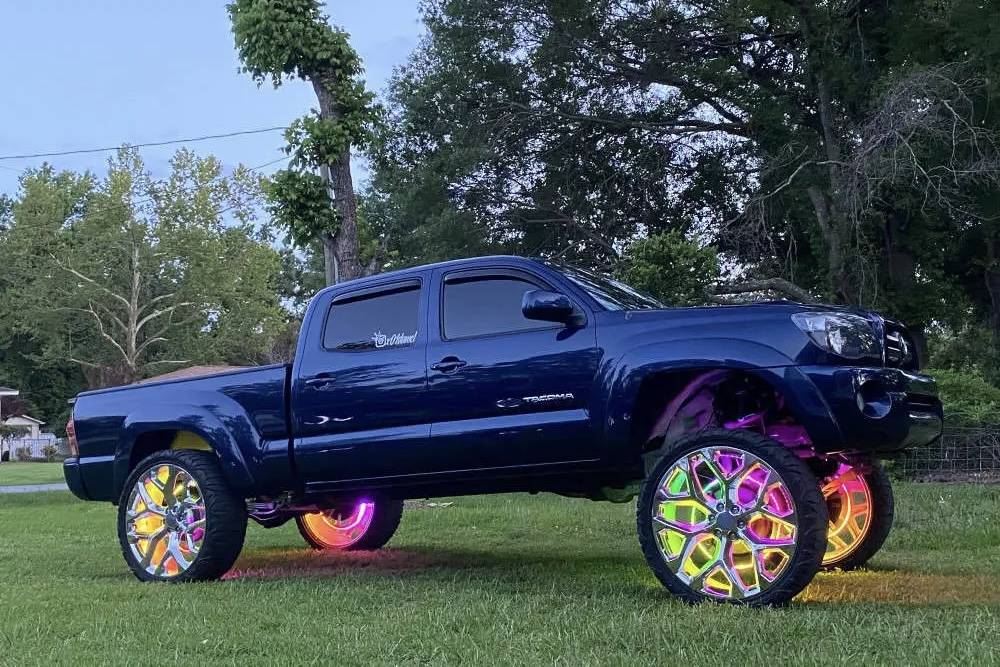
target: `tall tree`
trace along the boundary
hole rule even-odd
[[[598,0],[586,3],[539,0],[433,0],[423,5],[429,36],[393,84],[389,118],[402,130],[379,144],[375,183],[398,212],[421,221],[423,231],[406,239],[439,238],[452,229],[492,246],[565,255],[590,263],[614,262],[632,237],[675,229],[718,243],[725,258],[739,260],[760,277],[784,276],[834,300],[879,306],[889,286],[912,300],[931,293],[938,304],[947,293],[928,289],[927,277],[939,269],[932,256],[907,253],[934,232],[934,249],[949,239],[935,226],[952,219],[952,229],[987,219],[975,206],[976,193],[997,184],[996,133],[982,122],[990,83],[985,57],[972,62],[962,55],[970,43],[958,24],[996,25],[996,2],[923,0],[813,3],[807,0],[679,2],[652,0]],[[945,36],[946,47],[926,48],[927,35]]]
[[[300,246],[321,240],[325,256],[327,284],[362,276],[366,269],[361,263],[356,199],[351,168],[351,148],[363,149],[368,143],[379,112],[361,77],[362,65],[345,32],[330,25],[319,0],[237,0],[228,5],[237,49],[245,69],[259,85],[269,80],[276,88],[287,78],[298,78],[311,83],[320,107],[292,123],[286,133],[287,151],[294,157],[292,169],[276,173],[269,189],[274,217],[285,226]],[[317,176],[312,170],[319,169],[324,176]]]
[[[90,387],[127,383],[180,365],[209,362],[239,363],[251,359],[282,319],[275,288],[280,259],[253,220],[259,200],[259,178],[242,168],[224,178],[219,161],[180,151],[173,158],[171,175],[164,181],[153,181],[135,150],[124,150],[109,162],[108,175],[99,181],[90,175],[58,174],[48,167],[28,171],[21,179],[21,192],[13,207],[13,221],[3,240],[9,269],[2,299],[13,307],[6,313],[15,335],[32,339],[38,346],[32,360],[39,365],[72,363],[80,368]]]

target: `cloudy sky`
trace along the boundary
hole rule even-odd
[[[34,2],[0,0],[0,62],[4,78],[0,103],[0,156],[152,142],[284,125],[316,104],[311,89],[297,81],[274,91],[270,86],[258,89],[246,74],[240,74],[224,0],[179,0],[168,2],[125,0],[41,0]],[[369,87],[380,92],[395,66],[403,63],[422,33],[415,0],[329,1],[327,10],[334,22],[347,29],[366,66]],[[190,144],[198,154],[213,153],[229,166],[240,162],[253,167],[280,157],[281,133],[276,132]],[[40,159],[0,160],[0,193],[15,193],[19,171],[44,161]],[[103,171],[106,153],[48,158],[57,168]],[[165,173],[166,162],[178,145],[143,149],[143,155],[157,178]]]

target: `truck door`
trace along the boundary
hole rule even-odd
[[[413,278],[338,293],[307,320],[295,367],[291,399],[295,440],[295,460],[298,473],[307,483],[336,482],[414,472],[406,462],[414,458],[409,450],[426,444],[429,428],[425,401],[426,291],[420,279]]]
[[[522,296],[531,289],[559,290],[541,276],[526,270],[507,268],[436,271],[431,302],[428,350],[428,397],[436,414],[431,429],[431,447],[454,470],[590,461],[599,457],[590,406],[599,358],[593,316],[582,327],[526,319],[521,310]]]

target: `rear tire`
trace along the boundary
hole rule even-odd
[[[399,525],[403,509],[403,500],[377,498],[373,500],[362,500],[348,508],[333,509],[298,515],[296,521],[300,534],[312,548],[320,550],[377,550],[386,544],[396,531]]]
[[[826,500],[829,516],[828,541],[823,563],[823,569],[853,570],[864,566],[882,547],[891,530],[894,518],[894,497],[889,476],[877,462],[861,462],[855,467],[842,465],[835,474],[823,480],[822,491]]]
[[[654,574],[673,595],[690,603],[708,600],[757,606],[785,604],[801,591],[819,571],[826,544],[827,511],[817,481],[805,463],[778,442],[748,431],[710,430],[683,437],[666,449],[642,485],[637,508],[637,528],[643,553]]]
[[[244,499],[231,489],[223,477],[217,458],[213,453],[187,450],[168,450],[155,453],[140,462],[126,480],[118,507],[118,535],[122,553],[132,573],[140,580],[177,582],[211,580],[219,578],[231,568],[242,550],[247,526],[247,513]]]

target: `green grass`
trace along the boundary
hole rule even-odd
[[[0,463],[0,486],[6,486],[40,484],[64,482],[62,463],[13,462]]]
[[[788,609],[756,610],[711,605],[687,606],[670,599],[646,568],[635,539],[632,505],[613,505],[543,496],[499,496],[455,499],[451,507],[408,509],[390,547],[377,554],[317,553],[307,549],[292,524],[271,531],[252,526],[243,556],[226,582],[174,586],[141,584],[129,575],[118,551],[111,505],[77,502],[64,492],[0,497],[0,663],[102,664],[301,664],[439,663],[504,664],[617,664],[984,663],[1000,657],[1000,486],[900,485],[896,529],[868,572],[822,574]]]

